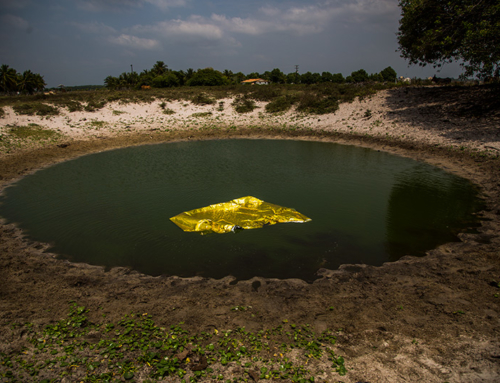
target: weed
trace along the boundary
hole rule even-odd
[[[333,113],[339,108],[339,104],[337,98],[333,96],[319,97],[311,93],[304,93],[300,99],[298,104],[297,111],[306,113],[317,114],[322,114]]]
[[[200,105],[207,105],[214,104],[215,102],[215,100],[206,94],[202,92],[195,95],[191,100],[193,104]]]
[[[208,117],[212,115],[212,112],[208,111],[209,112],[202,112],[194,113],[190,116],[193,117],[197,118],[202,117]]]
[[[27,115],[34,115],[45,116],[58,115],[59,111],[56,107],[43,103],[33,102],[31,103],[27,103],[13,106],[14,111],[18,114]]]
[[[113,115],[120,115],[125,113],[127,112],[117,110],[113,110]]]
[[[89,112],[93,112],[97,110],[102,109],[106,104],[107,103],[106,100],[100,100],[98,101],[94,100],[90,100],[84,108],[84,110]]]
[[[169,108],[165,108],[163,111],[163,114],[170,115],[175,114],[175,111]]]
[[[0,107],[0,118],[3,118],[5,115],[5,113],[4,109]]]
[[[332,347],[336,342],[335,336],[329,330],[317,335],[308,325],[287,324],[255,332],[247,331],[244,327],[193,334],[183,328],[182,323],[168,327],[158,327],[149,314],[129,314],[116,323],[93,323],[88,319],[89,309],[71,302],[67,318],[46,326],[42,329],[36,329],[33,324],[27,323],[18,327],[12,327],[13,332],[27,335],[30,344],[21,350],[13,350],[8,353],[0,353],[0,376],[11,381],[25,381],[28,376],[38,381],[58,381],[62,379],[70,381],[109,381],[120,377],[125,381],[140,376],[163,380],[167,378],[194,382],[211,379],[222,380],[227,379],[226,372],[231,374],[231,365],[239,364],[246,375],[263,379],[284,380],[295,382],[314,382],[314,373],[307,368],[309,359],[330,360],[332,369],[340,375],[346,375],[345,363],[342,356],[336,355]]]
[[[367,109],[364,114],[364,118],[368,119],[372,117],[372,113],[370,109]]]
[[[224,101],[220,101],[218,105],[217,111],[221,112],[224,111]]]
[[[93,120],[88,124],[93,128],[98,129],[105,127],[107,123],[105,121]]]
[[[46,129],[36,124],[30,124],[26,126],[15,126],[10,128],[9,133],[17,138],[21,139],[40,140],[45,140],[57,137],[59,134],[52,130]]]
[[[161,109],[165,110],[166,106],[166,103],[165,102],[161,102],[159,105]]]

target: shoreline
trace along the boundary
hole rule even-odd
[[[64,315],[69,299],[94,309],[102,305],[110,318],[119,318],[125,307],[153,314],[166,324],[184,321],[192,328],[225,328],[235,325],[256,329],[266,324],[279,324],[285,319],[310,323],[317,329],[338,328],[338,353],[345,356],[348,375],[334,378],[349,382],[365,381],[388,382],[407,380],[427,382],[494,381],[500,376],[500,366],[497,359],[500,352],[500,299],[493,297],[500,290],[488,284],[494,280],[500,281],[500,167],[496,147],[499,143],[497,121],[474,121],[449,133],[441,115],[434,116],[428,122],[413,104],[423,95],[407,95],[396,89],[408,106],[395,110],[403,123],[392,124],[392,110],[375,110],[382,100],[397,96],[386,91],[363,101],[344,105],[335,115],[316,118],[318,125],[286,130],[282,127],[258,128],[246,121],[235,129],[213,129],[206,125],[207,129],[162,131],[161,127],[143,126],[132,132],[115,135],[111,132],[84,140],[76,135],[52,145],[0,156],[1,187],[40,168],[83,155],[127,146],[181,140],[238,138],[311,139],[368,147],[426,162],[468,179],[480,186],[488,204],[478,234],[459,234],[461,242],[449,243],[432,250],[424,257],[404,257],[398,261],[378,267],[362,265],[345,265],[338,270],[321,270],[322,277],[311,284],[298,280],[280,280],[255,277],[247,281],[233,282],[231,277],[215,280],[203,278],[151,277],[123,268],[115,268],[106,273],[101,267],[63,262],[45,251],[48,245],[26,241],[21,232],[11,225],[1,225],[0,230],[1,266],[6,278],[0,283],[1,301],[0,327],[4,329],[14,320],[28,320],[41,325]],[[382,123],[371,127],[383,129],[366,135],[373,118],[352,120],[358,122],[353,131],[342,124],[343,115],[362,112],[362,108],[371,110]],[[229,310],[234,305],[251,305],[259,314],[253,317]],[[486,125],[493,127],[480,139],[466,140]],[[0,337],[1,350],[9,347],[7,330]],[[328,131],[321,128],[320,121],[330,121]],[[431,128],[436,119],[442,125]],[[387,138],[388,129],[396,133]],[[330,304],[335,310],[325,313]],[[440,100],[432,100],[427,104],[434,105]],[[278,118],[291,118],[292,114]]]

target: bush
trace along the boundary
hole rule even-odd
[[[323,114],[334,113],[339,107],[338,98],[331,96],[323,97],[319,97],[313,94],[309,93],[302,96],[296,111],[314,114]]]
[[[211,98],[207,95],[204,93],[198,93],[191,99],[192,103],[198,105],[207,105],[214,104],[215,102],[215,100]]]
[[[271,113],[276,113],[288,111],[297,100],[296,97],[295,97],[288,95],[284,95],[286,96],[281,96],[268,103],[265,108],[266,112]]]
[[[281,90],[279,87],[267,85],[252,85],[252,92],[246,97],[259,101],[270,101],[281,95]]]
[[[186,83],[189,86],[214,86],[227,85],[228,79],[224,77],[222,73],[211,68],[199,69]]]
[[[49,116],[50,115],[58,115],[59,111],[56,107],[49,105],[41,103],[27,103],[13,106],[14,111],[18,114],[29,115]]]
[[[251,112],[256,108],[255,101],[247,98],[245,98],[237,97],[232,104],[234,108],[237,113],[246,113]]]
[[[89,112],[93,112],[102,108],[106,105],[106,101],[104,100],[97,101],[93,100],[90,100],[84,108],[84,110]]]
[[[12,127],[9,131],[9,133],[21,139],[26,138],[38,140],[44,140],[59,136],[57,132],[51,130],[45,129],[40,126],[36,124],[30,124],[27,126],[18,126]]]

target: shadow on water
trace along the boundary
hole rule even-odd
[[[482,201],[478,200],[475,188],[464,188],[464,181],[458,178],[429,177],[429,172],[424,172],[417,168],[400,173],[396,178],[389,197],[386,222],[387,226],[385,248],[389,256],[389,261],[395,261],[405,255],[424,256],[425,252],[442,244],[449,242],[457,241],[457,234],[465,229],[463,227],[478,227],[479,219],[472,218],[474,213],[484,208]],[[458,221],[456,217],[462,217]]]

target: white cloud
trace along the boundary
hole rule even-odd
[[[160,45],[158,41],[152,39],[140,38],[135,36],[124,34],[119,35],[121,36],[113,37],[108,37],[108,41],[115,44],[129,48],[136,49],[142,49],[147,50],[156,49]]]

